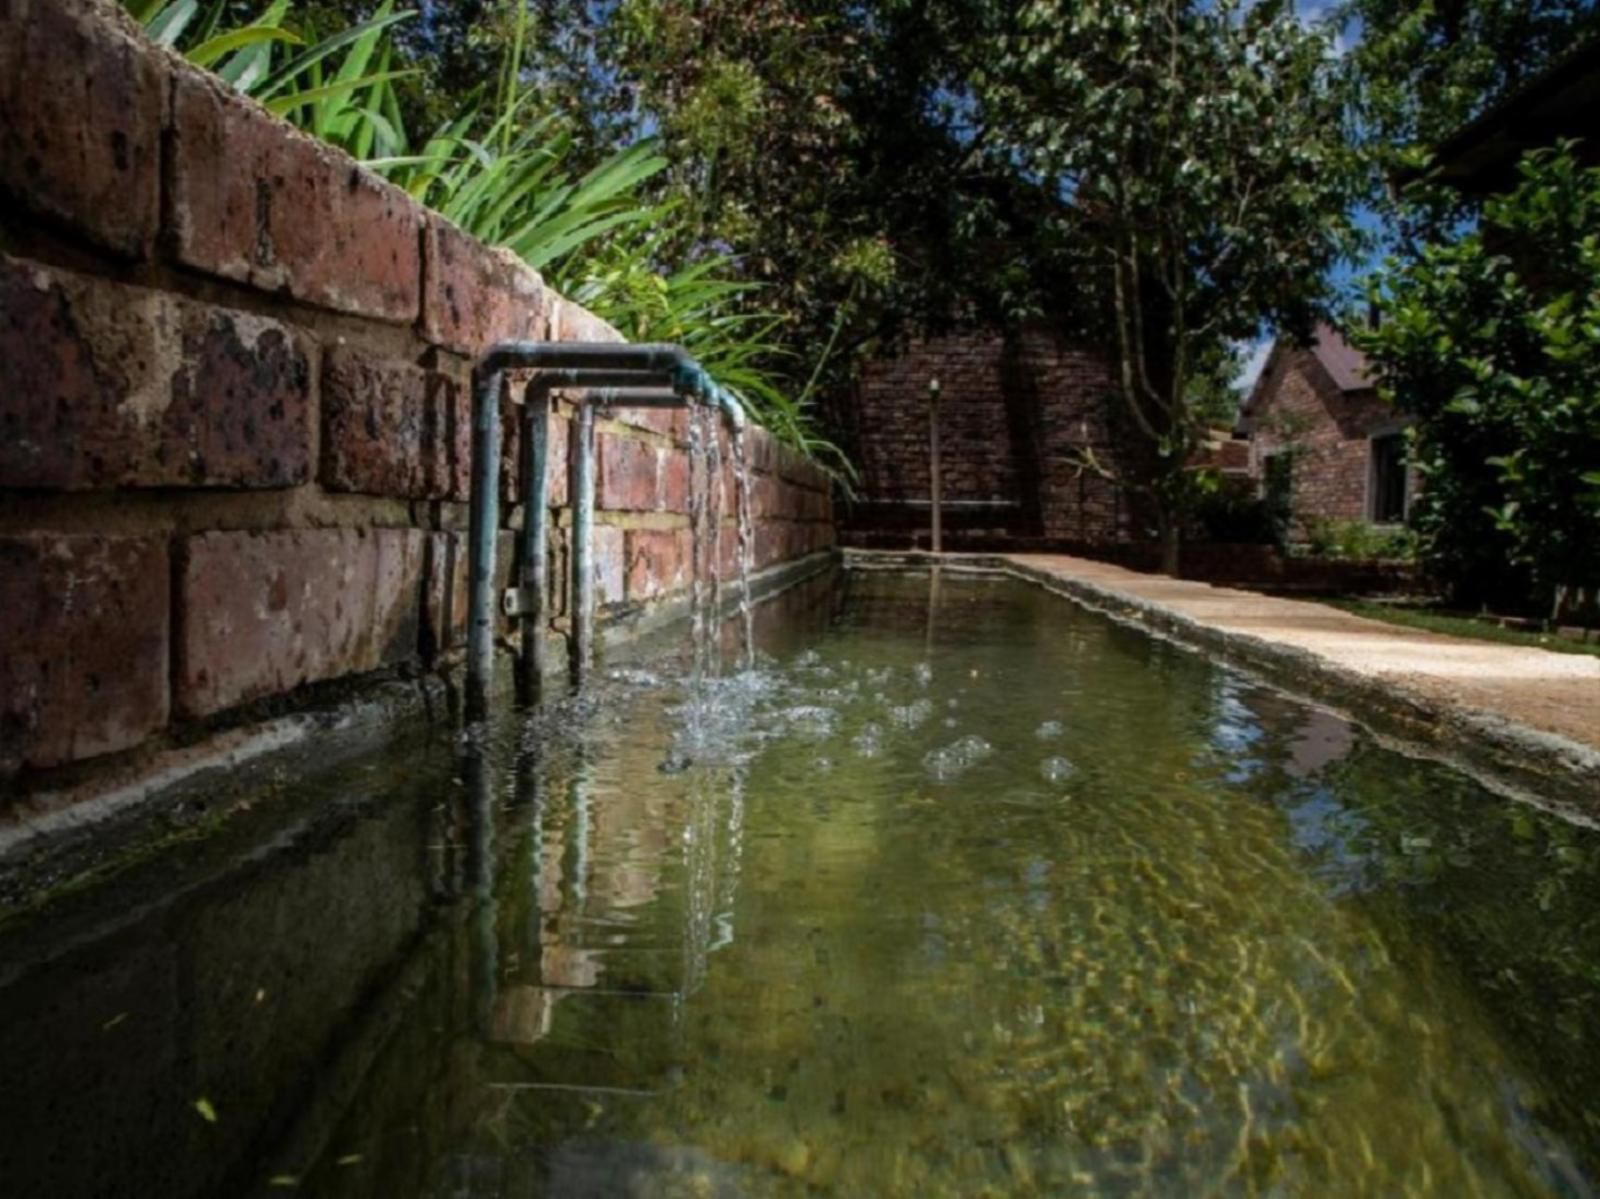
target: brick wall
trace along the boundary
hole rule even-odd
[[[0,778],[158,743],[195,722],[239,718],[310,683],[446,662],[464,635],[471,360],[499,338],[616,339],[609,326],[548,290],[535,272],[467,236],[341,154],[303,136],[146,40],[109,0],[0,0],[0,762]],[[599,600],[614,612],[656,602],[688,584],[687,422],[681,413],[623,412],[599,425]],[[756,430],[757,558],[762,567],[833,545],[827,478]],[[556,559],[565,563],[567,407],[557,404],[552,459]],[[513,482],[520,439],[509,434],[501,475],[507,528],[522,521]],[[501,569],[510,574],[512,536],[504,532]],[[732,560],[732,527],[723,530],[725,564]]]
[[[1263,473],[1268,456],[1292,448],[1291,505],[1297,533],[1307,520],[1324,519],[1350,521],[1367,520],[1371,436],[1398,428],[1395,410],[1379,399],[1373,390],[1343,391],[1332,380],[1310,350],[1292,350],[1278,355],[1271,377],[1265,380],[1252,444],[1256,474]]]
[[[1007,335],[966,332],[912,342],[894,356],[868,362],[857,387],[853,439],[862,475],[859,502],[850,520],[864,534],[886,526],[927,527],[930,490],[928,380],[937,376],[942,388],[940,407],[941,468],[945,526],[958,532],[975,529],[1076,544],[1106,544],[1125,540],[1131,531],[1126,499],[1112,483],[1079,467],[1085,448],[1113,465],[1118,461],[1117,441],[1107,423],[1110,378],[1104,357],[1037,325]]]

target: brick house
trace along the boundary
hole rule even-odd
[[[1282,338],[1275,342],[1259,378],[1241,407],[1240,426],[1250,436],[1252,472],[1269,501],[1288,518],[1289,536],[1301,539],[1315,521],[1335,521],[1393,525],[1405,522],[1415,487],[1406,462],[1404,431],[1408,417],[1378,397],[1363,354],[1330,325],[1319,322],[1308,345],[1301,346]]]

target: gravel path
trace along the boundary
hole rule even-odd
[[[1368,620],[1321,604],[1139,573],[1104,563],[1061,555],[1010,555],[1009,562],[1119,596],[1134,604],[1151,604],[1215,630],[1266,640],[1310,654],[1332,667],[1392,684],[1439,707],[1519,725],[1600,750],[1600,657],[1470,640]]]

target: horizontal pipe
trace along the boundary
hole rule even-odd
[[[576,368],[677,372],[698,371],[699,367],[682,347],[670,344],[588,343],[509,341],[496,344],[480,360],[478,368],[481,372],[492,373],[508,370],[556,370]]]

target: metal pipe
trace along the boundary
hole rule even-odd
[[[470,582],[466,707],[469,720],[486,716],[494,664],[496,537],[499,529],[500,387],[506,370],[535,370],[540,372],[526,391],[524,420],[529,449],[522,476],[526,505],[521,547],[523,565],[515,599],[523,642],[518,664],[519,692],[528,697],[536,696],[543,668],[543,643],[547,594],[547,484],[549,395],[556,388],[587,387],[578,404],[579,453],[573,456],[574,553],[573,674],[580,677],[593,650],[593,579],[590,561],[593,518],[594,461],[593,406],[669,407],[697,401],[717,405],[735,432],[742,432],[746,417],[736,397],[717,385],[682,347],[668,344],[517,342],[498,343],[481,358],[474,372],[473,447],[469,554]]]
[[[503,371],[493,368],[479,368],[474,379],[471,498],[469,522],[469,613],[467,677],[465,704],[467,719],[480,720],[487,714],[489,682],[493,675],[494,599],[493,593],[496,568],[496,540],[499,524],[498,472],[501,438],[499,400]]]
[[[550,386],[538,380],[525,388],[524,428],[527,447],[521,491],[524,498],[524,519],[521,534],[521,567],[518,612],[521,646],[516,662],[516,685],[519,699],[525,703],[536,702],[541,692],[545,663],[545,637],[548,590],[547,575],[548,547],[548,458]]]
[[[573,428],[570,457],[569,500],[572,506],[572,638],[569,668],[574,686],[582,682],[593,656],[594,588],[594,570],[592,562],[593,521],[595,498],[595,460],[594,405],[585,402],[579,406]]]

